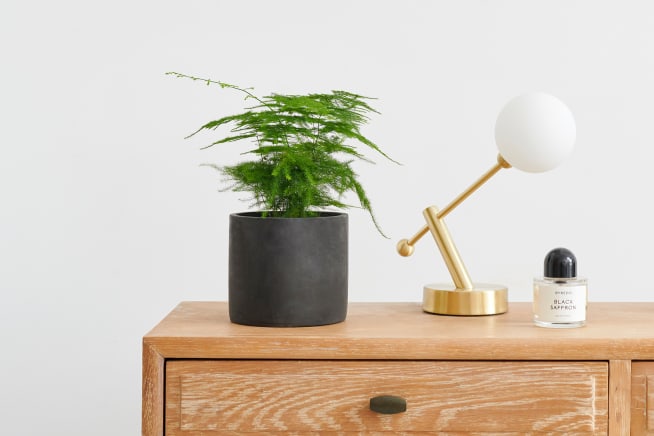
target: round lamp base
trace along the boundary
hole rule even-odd
[[[441,284],[428,284],[424,286],[423,295],[423,310],[430,313],[444,315],[476,316],[485,315],[494,315],[504,313],[508,310],[508,292],[506,287],[499,285],[480,283],[475,283],[471,290],[457,289],[453,285]]]

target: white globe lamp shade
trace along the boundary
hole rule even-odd
[[[516,97],[507,103],[501,111],[497,119],[495,127],[495,138],[500,154],[511,166],[526,172],[536,173],[550,170],[556,167],[572,153],[576,137],[576,127],[573,115],[568,107],[558,99],[548,94],[542,93],[530,93]]]

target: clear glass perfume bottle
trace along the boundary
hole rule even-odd
[[[587,299],[587,280],[576,276],[576,258],[570,250],[563,248],[556,248],[547,254],[544,264],[544,277],[534,279],[533,311],[534,317],[534,322],[537,326],[553,328],[569,328],[585,326],[586,321]]]

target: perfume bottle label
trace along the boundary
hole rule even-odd
[[[534,286],[534,311],[535,315],[539,321],[555,323],[566,323],[584,321],[586,317],[587,287],[584,285],[568,285],[546,284],[541,283]]]

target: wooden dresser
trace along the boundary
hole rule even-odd
[[[143,388],[142,435],[252,435],[475,434],[565,434],[654,435],[654,303],[589,303],[587,327],[572,329],[546,329],[533,326],[530,303],[512,303],[507,314],[484,317],[454,317],[423,314],[419,303],[350,303],[346,322],[322,327],[288,328],[258,328],[229,323],[226,302],[183,302],[143,338]]]

